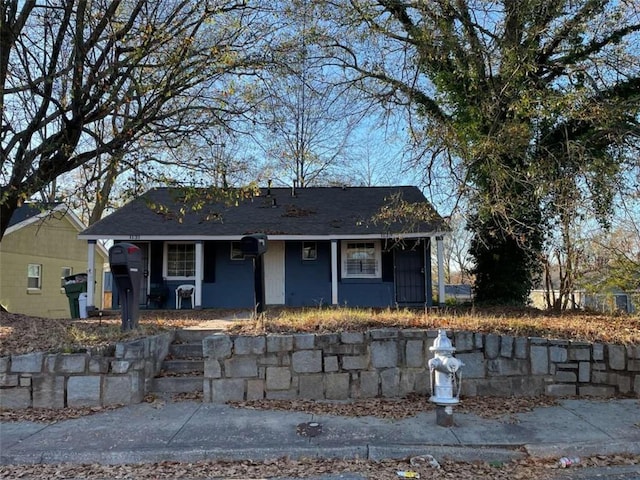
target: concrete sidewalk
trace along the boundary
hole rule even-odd
[[[0,464],[50,463],[90,463],[113,464],[177,461],[189,462],[218,459],[263,459],[280,457],[367,458],[372,459],[403,458],[425,454],[432,454],[436,459],[506,461],[529,454],[538,457],[625,453],[640,455],[640,402],[636,399],[610,400],[564,400],[558,405],[499,419],[484,419],[471,414],[454,413],[455,425],[450,428],[438,427],[433,411],[402,420],[388,420],[371,417],[320,416],[295,412],[240,409],[228,406],[195,402],[168,402],[161,406],[145,403],[47,425],[28,422],[0,423]],[[303,437],[296,432],[298,425],[317,421],[322,427],[322,432],[316,437]]]

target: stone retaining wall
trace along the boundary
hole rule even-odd
[[[410,393],[427,394],[430,389],[428,362],[434,355],[429,349],[438,334],[435,330],[417,330],[377,329],[365,333],[347,332],[332,334],[310,334],[243,336],[214,335],[204,338],[203,345],[205,364],[204,400],[208,402],[223,402],[228,400],[277,399],[337,399],[384,397],[400,397]],[[462,369],[462,394],[471,396],[552,395],[611,396],[617,394],[640,393],[640,347],[482,334],[467,332],[455,332],[451,340],[457,350],[455,354],[465,365]]]
[[[130,342],[116,344],[115,348],[91,351],[84,353],[58,353],[48,354],[39,352],[0,358],[0,406],[7,408],[55,408],[97,406],[140,403],[145,396],[145,379],[154,377],[160,370],[161,363],[168,353],[170,345],[174,337],[174,331]]]

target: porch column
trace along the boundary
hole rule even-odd
[[[203,273],[203,245],[202,241],[197,241],[195,245],[195,262],[196,266],[195,277],[195,296],[194,309],[202,309],[202,295]]]
[[[337,240],[332,240],[331,243],[331,295],[332,305],[338,305],[338,259]]]
[[[87,276],[87,310],[88,312],[95,309],[95,305],[94,294],[96,279],[95,278],[95,256],[96,240],[88,240],[88,245]]]
[[[438,276],[438,294],[439,306],[445,306],[445,286],[444,271],[443,248],[443,237],[441,236],[436,237],[437,247]]]

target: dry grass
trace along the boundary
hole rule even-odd
[[[508,309],[478,310],[437,310],[325,308],[310,308],[294,309],[270,308],[256,320],[218,321],[222,318],[251,318],[250,312],[222,310],[142,311],[138,330],[121,333],[119,312],[113,312],[107,317],[82,320],[37,318],[16,314],[0,313],[0,356],[38,351],[53,352],[75,352],[87,349],[108,348],[119,341],[131,340],[173,329],[197,326],[227,328],[233,333],[246,334],[296,332],[311,332],[315,333],[349,331],[362,331],[373,328],[411,328],[460,330],[518,336],[528,336],[582,341],[640,345],[640,316],[576,313],[552,314],[531,309],[519,310]]]
[[[601,342],[621,344],[640,344],[640,315],[606,315],[581,312],[552,313],[531,309],[488,309],[482,310],[460,309],[430,310],[392,309],[369,309],[331,308],[319,309],[293,309],[269,310],[259,322],[239,324],[234,327],[234,331],[243,333],[262,332],[320,332],[360,331],[373,328],[407,328],[460,330],[518,336],[552,338],[591,342]]]
[[[83,320],[73,319],[52,319],[0,312],[0,356],[37,352],[50,352],[71,353],[89,350],[95,351],[112,347],[116,342],[132,340],[157,334],[165,331],[192,326],[203,320],[191,313],[175,312],[142,312],[138,329],[127,332],[121,332],[121,321],[118,312],[111,312],[108,316]]]

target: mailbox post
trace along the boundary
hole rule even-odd
[[[110,266],[114,282],[117,287],[122,311],[122,330],[127,331],[138,327],[139,311],[140,284],[143,270],[142,261],[142,254],[140,248],[135,245],[127,243],[118,243],[111,247],[109,251],[109,258]]]
[[[257,314],[264,312],[265,297],[264,276],[264,261],[263,256],[267,249],[267,234],[256,234],[245,236],[241,238],[240,247],[245,257],[251,257],[253,262],[254,284],[254,304]]]

